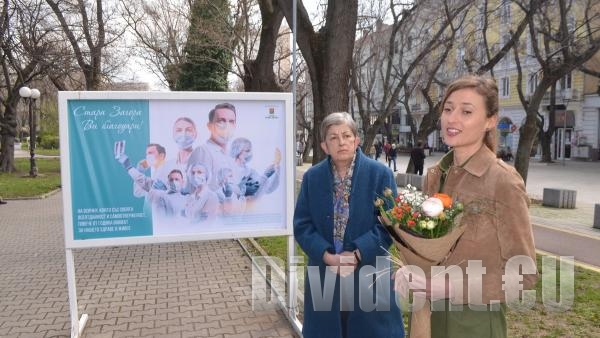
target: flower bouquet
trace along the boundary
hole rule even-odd
[[[383,196],[376,199],[374,203],[380,212],[380,220],[386,229],[394,239],[405,264],[420,266],[427,274],[432,266],[440,264],[449,254],[465,230],[460,224],[460,219],[464,208],[461,202],[453,201],[449,195],[438,193],[430,197],[419,191],[411,185],[399,190],[398,195],[394,197],[391,189],[385,189]]]

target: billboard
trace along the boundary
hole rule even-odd
[[[66,248],[73,248],[231,238],[290,235],[292,230],[294,163],[292,93],[137,92],[59,92],[59,105],[62,182]]]

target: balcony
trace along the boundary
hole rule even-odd
[[[420,111],[421,109],[421,104],[412,104],[411,103],[410,108],[412,112],[416,111]]]
[[[564,89],[566,90],[557,89],[556,92],[556,102],[571,101],[577,101],[581,99],[580,92],[578,89]],[[544,94],[543,99],[545,101],[549,101],[551,96],[551,95],[550,91],[548,91]]]

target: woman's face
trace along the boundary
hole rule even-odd
[[[334,163],[343,163],[345,162],[350,163],[360,142],[359,137],[355,136],[349,126],[345,124],[341,124],[339,125],[333,125],[328,128],[324,142],[321,142],[321,146],[324,152],[332,157]]]
[[[496,115],[488,118],[484,97],[479,94],[473,89],[466,88],[457,90],[451,93],[444,104],[441,119],[441,130],[444,141],[448,146],[452,147],[458,152],[469,155],[475,153],[482,145],[486,131],[496,126]]]
[[[249,147],[251,146],[245,146],[240,152],[239,156],[237,157],[245,163],[249,162],[252,158],[252,149]]]

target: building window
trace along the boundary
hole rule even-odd
[[[465,67],[464,61],[465,55],[465,50],[463,47],[459,47],[456,53],[456,61],[459,69],[461,69]]]
[[[537,87],[538,83],[538,74],[536,73],[534,73],[529,76],[527,88],[528,90],[528,94],[530,94],[530,95],[534,93]]]
[[[576,22],[575,17],[571,14],[569,14],[567,18],[567,26],[568,32],[572,34],[575,32],[576,28]]]
[[[507,33],[502,35],[502,48],[508,44],[512,37],[511,34]],[[504,65],[508,67],[512,61],[512,53],[506,53],[506,54],[503,58]]]
[[[533,56],[534,54],[534,49],[533,42],[530,36],[527,40],[527,55]]]
[[[501,97],[508,97],[509,95],[509,85],[510,85],[508,77],[505,77],[501,78]]]
[[[507,0],[503,0],[501,6],[500,10],[501,22],[504,24],[509,24],[511,21],[511,2]]]
[[[562,89],[571,89],[572,87],[572,80],[571,73],[569,73],[563,78],[563,83],[562,81],[564,88]]]

